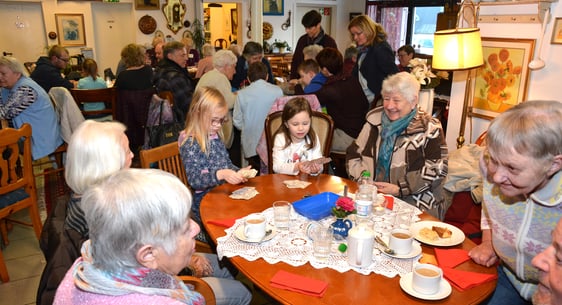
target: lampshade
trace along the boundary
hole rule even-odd
[[[434,33],[434,50],[432,62],[432,68],[438,70],[462,70],[474,68],[483,65],[482,45],[479,28],[458,28],[454,29],[438,31]]]

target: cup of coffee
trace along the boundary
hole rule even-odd
[[[416,291],[420,293],[429,295],[434,294],[438,292],[440,288],[440,283],[442,279],[442,270],[438,267],[434,265],[428,264],[419,264],[414,267],[412,282],[412,288]]]
[[[266,233],[266,220],[264,216],[256,213],[257,214],[252,214],[246,217],[244,221],[244,234],[247,239],[252,240],[259,240],[263,239]]]
[[[400,254],[402,255],[410,253],[412,251],[412,247],[413,237],[410,231],[405,229],[393,229],[389,237],[389,246],[396,254]]]

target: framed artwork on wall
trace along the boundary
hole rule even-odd
[[[160,9],[160,1],[158,0],[134,0],[136,10],[156,10]]]
[[[237,35],[238,21],[238,16],[237,9],[235,8],[230,10],[231,18],[231,29],[232,35],[236,36]]]
[[[84,14],[55,14],[57,30],[58,34],[58,41],[59,45],[64,46],[86,46],[86,41],[84,23]]]
[[[484,65],[478,69],[474,78],[472,101],[472,105],[469,115],[491,120],[499,114],[512,107],[524,101],[527,96],[527,88],[529,80],[529,70],[528,65],[532,58],[534,50],[535,39],[527,39],[488,38],[482,37]]]
[[[562,17],[561,19],[560,17],[555,19],[552,36],[551,43],[554,44],[562,44]]]
[[[263,0],[263,15],[284,15],[284,0]]]

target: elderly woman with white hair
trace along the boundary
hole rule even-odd
[[[231,147],[233,139],[233,133],[232,112],[236,98],[236,94],[232,92],[231,81],[236,71],[237,58],[231,50],[218,50],[213,56],[213,65],[214,69],[204,74],[197,83],[196,90],[202,87],[209,87],[217,89],[223,96],[227,104],[229,111],[227,116],[228,118],[222,126],[222,130],[224,138],[224,143],[227,148]]]
[[[68,145],[65,167],[65,180],[71,191],[69,202],[59,202],[48,216],[42,231],[40,245],[47,262],[41,277],[37,293],[37,304],[52,304],[56,289],[67,271],[73,263],[80,255],[80,249],[84,241],[88,239],[89,231],[84,215],[82,197],[87,188],[121,169],[130,167],[133,155],[129,148],[129,142],[125,134],[125,127],[122,123],[114,122],[99,122],[91,120],[86,120],[73,133]]]
[[[442,184],[447,173],[448,156],[441,123],[434,117],[417,108],[420,84],[412,74],[401,72],[390,76],[383,81],[381,93],[383,97],[383,105],[368,112],[366,116],[366,122],[356,140],[348,147],[346,159],[348,174],[352,179],[359,179],[365,171],[374,174],[375,184],[381,193],[394,195],[442,220],[446,211]]]
[[[63,142],[60,132],[60,128],[55,110],[47,93],[43,88],[28,76],[24,67],[19,61],[12,57],[0,57],[0,118],[8,121],[11,127],[19,128],[25,123],[29,123],[32,128],[32,156],[34,161],[50,154],[56,150]]]
[[[96,185],[88,189],[82,196],[84,214],[89,227],[89,240],[85,241],[82,247],[80,256],[66,274],[56,293],[54,304],[205,304],[202,295],[188,287],[176,276],[189,262],[195,250],[195,236],[200,230],[198,225],[190,219],[191,193],[179,179],[171,174],[155,169],[126,169],[115,173]]]

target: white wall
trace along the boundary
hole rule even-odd
[[[534,100],[541,99],[562,101],[560,90],[562,74],[562,45],[550,44],[554,18],[562,16],[562,6],[557,2],[551,4],[552,19],[546,28],[542,49],[542,57],[546,64],[545,68],[530,72],[530,76],[526,100]],[[532,39],[539,39],[541,23],[478,23],[482,37],[514,38],[519,39],[525,38]],[[456,150],[456,140],[459,131],[465,87],[466,72],[455,72],[451,96],[447,133],[447,143],[450,151]],[[526,4],[523,5],[482,6],[480,11],[481,15],[535,14],[538,10],[537,5]],[[465,133],[466,143],[473,142],[487,127],[490,121],[474,118],[471,123],[468,119]],[[534,51],[538,50],[537,44]]]

